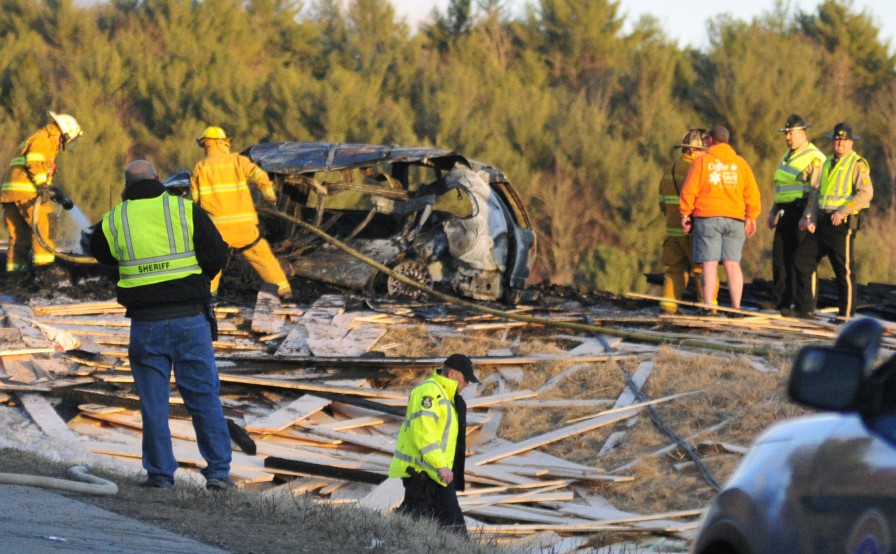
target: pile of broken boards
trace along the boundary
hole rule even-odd
[[[221,394],[235,446],[231,476],[244,488],[267,494],[312,495],[316,501],[359,506],[386,512],[398,506],[404,493],[400,481],[386,476],[405,408],[409,384],[396,391],[371,386],[374,378],[388,376],[387,370],[415,368],[422,380],[443,358],[404,358],[376,356],[370,351],[386,332],[386,326],[404,321],[392,313],[346,310],[344,297],[328,295],[306,308],[285,306],[269,291],[261,291],[254,309],[217,307],[220,339],[215,344],[223,388],[231,391],[238,384],[242,394]],[[589,484],[626,481],[631,477],[575,463],[538,451],[539,447],[630,418],[645,408],[626,387],[612,408],[514,444],[497,436],[503,407],[535,398],[540,391],[510,390],[511,383],[520,383],[524,364],[559,358],[573,365],[636,356],[644,359],[632,381],[642,386],[650,371],[652,347],[618,342],[609,354],[605,342],[580,338],[581,344],[562,356],[513,357],[509,350],[474,359],[484,379],[479,387],[468,389],[467,489],[459,498],[473,535],[501,543],[547,547],[553,552],[573,551],[587,544],[594,532],[642,533],[688,538],[694,533],[699,510],[643,515],[620,511],[589,491]],[[63,441],[76,441],[88,450],[140,468],[141,419],[127,360],[129,322],[116,302],[31,306],[0,302],[5,327],[0,327],[0,400],[17,399],[46,435]],[[184,469],[203,465],[182,401],[173,393],[171,425],[176,457]],[[50,400],[61,398],[78,407],[78,414],[64,422]],[[450,326],[429,325],[430,334],[453,332]],[[389,351],[390,345],[376,344],[376,352]],[[494,391],[488,396],[475,396],[481,389]],[[554,378],[541,389],[557,385]]]

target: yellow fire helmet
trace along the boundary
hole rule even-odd
[[[64,145],[69,145],[84,133],[75,118],[70,115],[64,114],[58,114],[52,111],[48,111],[49,114],[61,131]]]
[[[203,140],[229,140],[223,128],[216,126],[208,126],[196,140],[197,145],[202,146]]]

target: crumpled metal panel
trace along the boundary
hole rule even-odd
[[[444,178],[449,186],[458,185],[469,191],[475,200],[477,211],[472,217],[451,219],[445,222],[444,228],[448,241],[449,251],[452,256],[475,269],[489,271],[503,271],[506,265],[508,224],[501,209],[500,200],[486,182],[488,176],[483,172],[476,172],[462,165],[459,165]]]

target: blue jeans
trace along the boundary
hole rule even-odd
[[[214,358],[210,326],[203,314],[194,316],[158,321],[131,320],[129,357],[137,391],[140,398],[143,424],[143,465],[152,481],[173,482],[173,475],[178,466],[173,451],[169,426],[169,407],[170,379],[172,367],[178,389],[191,416],[199,450],[207,465],[201,472],[207,479],[229,477],[231,457],[231,442],[219,395],[220,384]]]

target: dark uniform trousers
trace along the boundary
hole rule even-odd
[[[851,215],[837,227],[831,223],[832,212],[820,212],[817,226],[814,234],[807,234],[806,238],[800,242],[795,255],[795,266],[797,277],[795,302],[797,312],[812,313],[816,306],[815,275],[818,263],[825,257],[829,259],[834,273],[838,291],[838,316],[855,316],[855,286],[853,266],[853,246],[858,220],[858,215]]]
[[[799,231],[799,224],[805,205],[805,200],[801,199],[778,206],[783,212],[776,225],[772,248],[772,264],[773,278],[772,299],[777,309],[788,309],[794,301],[794,295],[796,279],[795,260],[797,247],[807,233]]]
[[[397,511],[416,517],[429,518],[435,519],[437,522],[455,532],[466,535],[467,531],[463,513],[459,505],[455,488],[453,483],[443,487],[421,472],[409,478],[402,478],[405,489],[404,501]]]

